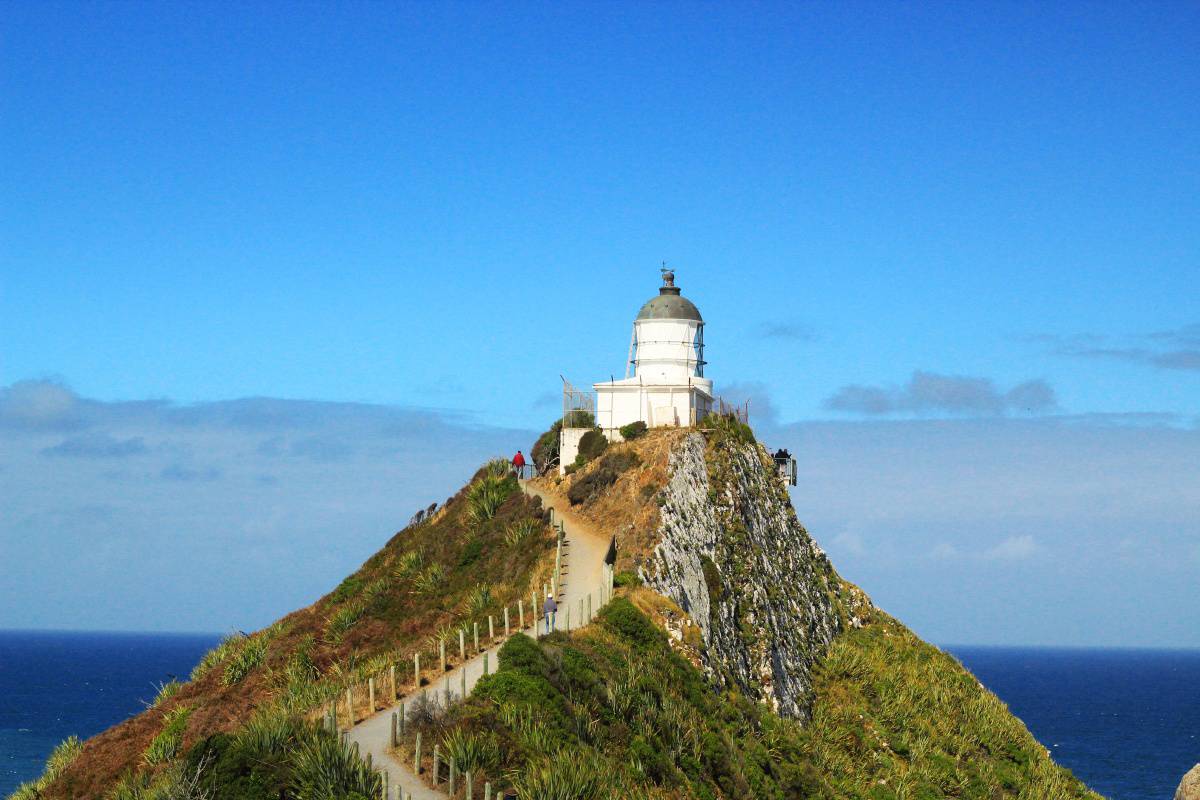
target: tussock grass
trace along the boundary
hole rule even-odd
[[[179,754],[188,719],[193,709],[187,706],[177,706],[164,714],[164,727],[153,739],[143,755],[143,762],[149,766],[154,766],[164,764],[172,760]]]
[[[446,578],[446,572],[444,567],[439,563],[433,563],[428,566],[413,582],[415,590],[423,594],[432,594],[442,589]]]
[[[339,643],[345,635],[362,617],[366,611],[366,603],[359,601],[354,601],[341,606],[328,618],[325,630],[325,641],[332,644]]]
[[[190,677],[191,681],[197,681],[204,677],[211,669],[224,661],[233,651],[237,649],[247,637],[238,631],[225,636],[218,645],[206,653],[191,673]]]
[[[240,682],[263,663],[268,651],[268,636],[260,634],[249,638],[244,643],[226,662],[222,676],[223,685],[229,686]]]
[[[505,532],[505,543],[509,546],[515,546],[532,537],[538,533],[544,526],[539,520],[529,519],[521,519],[508,526]]]
[[[487,732],[470,733],[461,728],[456,728],[448,733],[442,740],[442,747],[448,759],[453,759],[456,768],[462,772],[476,772],[482,769],[494,768],[499,762],[499,747],[495,736]]]
[[[474,616],[479,615],[493,605],[494,601],[492,587],[488,585],[482,585],[475,588],[469,596],[467,605],[469,615]]]
[[[423,551],[419,549],[405,551],[397,559],[394,574],[397,579],[401,581],[412,577],[418,574],[424,566],[424,556]]]
[[[155,697],[150,704],[152,708],[156,708],[168,701],[177,694],[184,684],[173,678],[167,681],[157,684]]]
[[[296,800],[330,800],[334,798],[371,798],[380,796],[380,776],[360,759],[356,752],[344,746],[332,735],[318,734],[304,743],[293,756],[292,772],[288,794]]]
[[[471,485],[467,492],[468,518],[475,526],[481,525],[492,519],[502,504],[518,488],[513,477],[493,475],[485,467],[484,474]]]
[[[48,758],[42,776],[35,780],[27,782],[21,785],[9,796],[9,800],[37,800],[56,778],[78,758],[83,748],[82,743],[77,736],[72,735],[55,747]]]

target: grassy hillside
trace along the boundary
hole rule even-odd
[[[13,796],[20,799],[78,797],[188,797],[184,786],[201,753],[210,765],[220,761],[222,782],[242,787],[216,796],[251,797],[249,786],[257,786],[264,797],[279,797],[279,789],[303,779],[296,771],[298,753],[316,759],[327,744],[312,723],[327,700],[398,662],[411,672],[412,654],[420,651],[426,664],[436,664],[437,639],[455,635],[455,626],[484,618],[540,587],[551,565],[554,539],[538,501],[525,498],[501,462],[481,469],[466,487],[437,512],[397,533],[371,559],[322,599],[249,636],[233,635],[204,657],[187,682],[165,684],[152,708],[84,742],[64,742],[41,780],[25,785]],[[345,765],[347,786],[354,785],[352,765]]]
[[[951,657],[920,641],[899,623],[885,617],[839,638],[820,666],[811,722],[804,726],[769,713],[764,706],[739,695],[714,691],[694,664],[675,650],[654,615],[679,612],[663,599],[639,589],[632,596],[619,597],[601,612],[598,625],[569,634],[558,633],[537,643],[517,636],[502,648],[499,672],[481,681],[469,702],[419,726],[425,742],[436,742],[479,776],[516,788],[528,800],[611,798],[869,798],[876,800],[911,798],[1092,798],[1096,796],[1052,761],[1019,721]]]

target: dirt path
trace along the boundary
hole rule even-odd
[[[527,495],[540,497],[545,507],[554,509],[554,523],[562,522],[565,534],[558,601],[559,609],[556,628],[565,629],[569,618],[571,630],[587,623],[589,594],[592,611],[598,611],[603,601],[601,593],[607,575],[604,564],[611,539],[598,533],[584,520],[570,512],[568,500],[543,488],[522,480],[521,488]],[[362,757],[370,754],[375,767],[388,775],[390,798],[401,798],[397,791],[403,790],[403,800],[443,800],[449,794],[428,787],[412,770],[411,760],[404,765],[389,752],[392,708],[379,712],[355,725],[348,733],[349,741],[357,744]],[[483,674],[484,658],[482,653],[449,672],[440,685],[430,685],[424,690],[444,697],[448,685],[452,703],[462,700],[462,671],[466,672],[466,692],[468,696]],[[498,663],[498,645],[487,650],[490,671],[494,671]],[[409,707],[420,697],[421,691],[414,691],[398,699]],[[531,625],[523,632],[535,638],[538,632]]]

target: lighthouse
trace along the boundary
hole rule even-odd
[[[659,292],[642,305],[633,322],[624,379],[593,383],[595,423],[610,441],[621,441],[620,427],[639,421],[650,427],[695,425],[711,412],[713,405],[713,381],[705,376],[704,320],[697,306],[684,296],[676,284],[674,271],[663,268]],[[564,425],[560,442],[560,465],[573,462],[584,429],[568,427],[571,407],[589,410],[592,399],[568,386],[568,393],[585,400],[585,404],[573,403],[564,397]]]

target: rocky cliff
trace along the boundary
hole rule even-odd
[[[864,593],[839,578],[827,558],[800,523],[767,452],[737,427],[704,434],[695,431],[682,438],[670,452],[667,483],[661,492],[657,546],[639,568],[644,584],[675,601],[700,628],[704,640],[703,665],[711,680],[764,701],[783,716],[806,718],[812,687],[812,669],[841,629],[859,625],[872,609]]]

